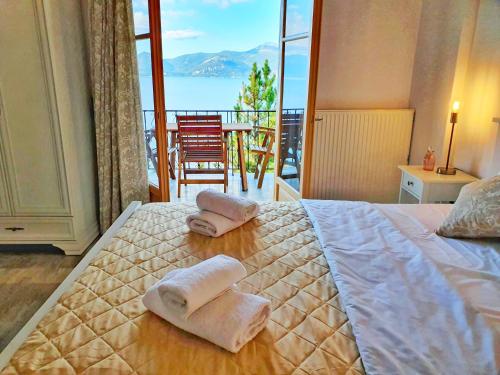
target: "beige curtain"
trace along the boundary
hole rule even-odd
[[[90,60],[95,118],[100,220],[101,231],[106,230],[132,200],[144,201],[149,199],[143,127],[142,123],[140,97],[131,0],[90,0],[89,14],[90,32]]]

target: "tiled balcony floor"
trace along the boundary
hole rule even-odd
[[[233,175],[229,172],[228,185],[228,193],[237,195],[260,201],[269,201],[273,200],[273,191],[274,187],[273,183],[274,177],[274,173],[266,173],[261,190],[257,188],[257,179],[254,179],[253,174],[247,172],[248,186],[248,191],[244,192],[241,189],[241,180],[239,172]],[[194,201],[198,192],[208,188],[217,190],[223,192],[223,184],[194,184],[181,187],[181,198],[177,198],[177,180],[170,179],[170,193],[172,202],[187,201]],[[154,170],[149,170],[149,178],[152,183],[157,182],[157,177]],[[219,178],[219,175],[198,175],[199,178]]]

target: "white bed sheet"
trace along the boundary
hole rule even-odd
[[[500,278],[500,239],[480,240],[452,239],[440,236],[435,236],[449,246],[439,246],[440,252],[430,251],[426,253],[439,267],[462,296],[466,299],[488,319],[500,336],[500,305],[492,305],[492,298],[496,296],[498,302],[500,298],[500,287],[498,283]],[[410,233],[418,227],[417,235],[433,235],[451,209],[452,205],[439,204],[409,205],[376,205],[403,233]]]
[[[447,239],[436,235],[434,231],[449,211],[450,205],[376,205],[362,202],[320,201],[306,200],[302,202],[313,223],[345,305],[367,374],[498,374],[500,358],[500,244],[496,241],[470,241]]]

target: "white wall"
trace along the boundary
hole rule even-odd
[[[369,109],[414,108],[416,112],[410,159],[410,164],[421,164],[427,147],[432,146],[436,151],[438,163],[443,164],[446,158],[450,131],[449,119],[452,101],[460,99],[462,106],[456,130],[452,160],[455,166],[480,177],[486,177],[500,172],[500,126],[491,122],[492,118],[500,116],[500,0],[325,0],[323,5],[316,109]]]
[[[347,109],[408,108],[414,58],[417,40],[422,0],[324,0],[323,5],[319,65],[319,76],[316,103],[316,109]]]
[[[470,53],[467,60],[464,75],[464,84],[461,97],[463,104],[456,130],[456,137],[454,141],[454,165],[481,177],[488,177],[500,173],[500,125],[492,122],[492,117],[500,117],[500,0],[481,0],[479,6],[475,31],[472,40]]]
[[[420,164],[428,145],[436,150],[437,158],[442,165],[447,155],[450,132],[449,119],[452,101],[457,100],[461,102],[459,121],[456,127],[451,159],[453,165],[479,177],[487,177],[500,172],[500,141],[498,135],[498,125],[493,124],[492,118],[500,113],[500,2],[496,0],[424,0],[422,12],[410,101],[410,106],[416,109],[416,113],[410,163]]]
[[[455,75],[460,47],[464,50],[466,46],[461,40],[462,31],[467,21],[475,18],[474,8],[470,8],[465,5],[474,3],[467,0],[424,0],[417,45],[410,98],[410,107],[416,110],[410,160],[410,164],[421,164],[428,145],[434,149],[439,162],[446,158],[443,148],[452,99]]]

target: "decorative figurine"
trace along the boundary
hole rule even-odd
[[[429,146],[426,153],[424,157],[423,164],[423,169],[427,171],[433,171],[435,166],[436,161],[435,157],[434,152],[430,146]]]

